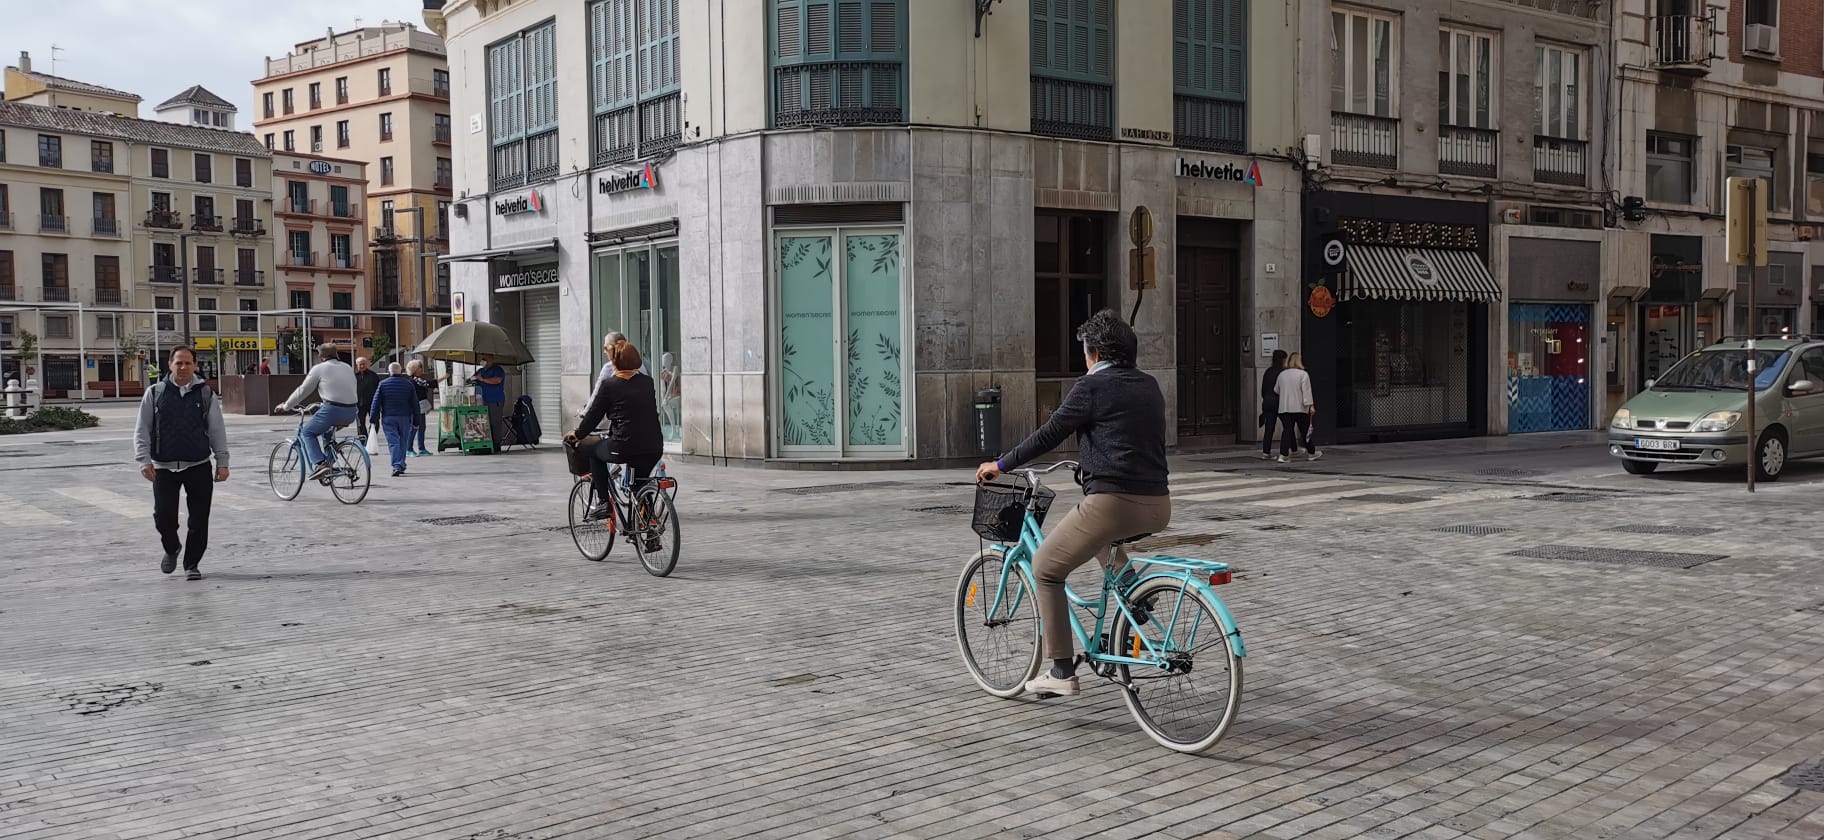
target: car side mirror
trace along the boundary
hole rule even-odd
[[[1802,379],[1788,384],[1788,394],[1806,394],[1816,390],[1816,384],[1810,380]]]
[[[1643,389],[1651,389],[1657,380],[1653,379],[1647,379],[1644,384]]]

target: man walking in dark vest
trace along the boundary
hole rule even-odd
[[[141,466],[141,475],[154,484],[154,519],[164,550],[160,571],[167,574],[175,570],[180,549],[187,580],[201,580],[200,562],[207,547],[209,519],[214,483],[229,479],[227,442],[220,401],[196,374],[196,358],[191,348],[180,346],[173,350],[168,363],[169,377],[147,389],[140,407],[134,438],[135,459]],[[189,516],[186,539],[179,541],[177,508],[180,489],[186,498]]]

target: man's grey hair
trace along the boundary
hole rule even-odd
[[[404,372],[402,366],[399,362],[395,361],[389,364],[389,374],[395,375],[399,375]]]
[[[610,331],[604,335],[603,340],[604,344],[611,345],[627,338],[622,332],[616,331]]]
[[[326,360],[339,357],[339,350],[335,344],[326,342],[318,345],[317,349],[319,357]]]
[[[371,361],[366,357],[358,357],[354,360],[356,364],[368,363]]]

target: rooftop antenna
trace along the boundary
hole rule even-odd
[[[52,71],[51,75],[54,77],[58,76],[57,69],[58,54],[64,50],[53,42],[51,46]],[[47,99],[52,107],[56,107],[56,101],[55,86],[47,83],[45,91],[47,94]]]

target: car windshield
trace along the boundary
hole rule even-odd
[[[1653,383],[1652,389],[1657,391],[1712,390],[1744,390],[1747,385],[1747,365],[1748,351],[1739,348],[1694,352]],[[1773,386],[1791,357],[1788,351],[1758,349],[1754,351],[1756,363],[1755,389],[1763,390]]]

